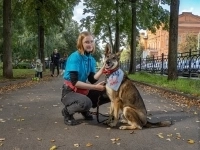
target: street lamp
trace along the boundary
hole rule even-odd
[[[40,46],[40,8],[38,8],[40,7],[36,8],[36,11],[38,19],[38,59],[41,59],[41,55]]]

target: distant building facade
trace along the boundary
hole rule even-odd
[[[169,35],[168,31],[164,30],[161,28],[157,30],[156,33],[151,33],[150,31],[146,31],[146,33],[142,33],[140,36],[140,41],[143,46],[144,44],[143,58],[146,58],[147,56],[151,57],[154,55],[155,57],[163,55],[161,54],[168,55],[168,51]],[[180,44],[185,41],[185,38],[187,34],[191,34],[191,33],[196,36],[200,35],[200,16],[192,14],[191,12],[183,12],[183,13],[179,15],[178,26],[178,44]]]

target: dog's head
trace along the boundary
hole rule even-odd
[[[122,50],[114,54],[112,53],[111,48],[109,44],[107,44],[105,48],[105,70],[111,71],[109,70],[115,70],[119,68],[120,60],[120,55],[122,51]]]

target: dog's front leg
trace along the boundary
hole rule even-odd
[[[111,123],[112,123],[113,119],[114,109],[114,105],[113,101],[111,101],[110,109],[109,112],[110,110],[109,115],[108,119],[103,123],[108,125]]]
[[[111,127],[115,127],[117,125],[119,117],[120,101],[120,98],[119,100],[118,98],[114,100],[113,103],[113,111],[112,112],[114,119],[111,123],[107,124]]]

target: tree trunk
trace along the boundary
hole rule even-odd
[[[179,5],[180,1],[178,0],[171,0],[170,11],[170,17],[169,34],[169,41],[168,58],[168,80],[177,80],[177,50],[178,44],[177,46],[178,36],[178,23]]]
[[[42,26],[40,26],[40,49],[41,59],[40,57],[42,64],[43,62],[43,70],[44,72],[46,67],[45,64],[45,59],[44,46],[44,27]]]
[[[109,23],[108,22],[108,27],[109,39],[112,51],[113,53],[114,46],[113,46],[112,33],[111,28]]]
[[[134,74],[136,71],[136,1],[138,0],[133,0],[131,1],[132,11],[132,23],[131,38],[131,54],[130,61],[129,74]]]
[[[119,26],[119,2],[120,1],[116,0],[116,27],[115,38],[115,42],[113,52],[115,53],[119,51],[119,46],[120,48],[119,44],[120,46],[119,41],[120,32],[119,29],[120,31]]]
[[[11,0],[3,0],[3,77],[8,78],[13,78],[12,62],[12,58],[11,41]]]

